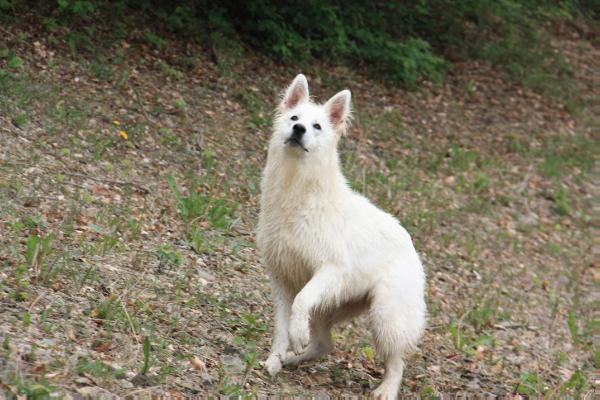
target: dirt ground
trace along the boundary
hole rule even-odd
[[[597,226],[598,166],[600,51],[588,40],[566,31],[553,43],[573,68],[572,86],[579,92],[580,107],[568,109],[560,100],[507,78],[502,71],[483,62],[455,63],[443,84],[421,83],[416,91],[407,91],[332,65],[280,66],[245,49],[214,55],[197,46],[172,40],[160,51],[140,41],[120,42],[95,54],[76,54],[27,28],[11,27],[0,41],[0,387],[7,397],[193,395],[197,394],[337,396],[368,393],[380,382],[383,371],[362,318],[354,320],[335,330],[336,349],[325,359],[270,377],[260,367],[270,344],[272,316],[267,279],[254,245],[261,170],[264,164],[272,114],[280,92],[300,70],[308,76],[313,94],[322,101],[344,87],[353,90],[354,124],[341,147],[345,173],[353,187],[399,218],[412,235],[428,272],[428,326],[418,351],[409,358],[401,394],[428,396],[463,393],[497,395],[592,396],[599,391],[598,311],[600,270],[593,246]]]

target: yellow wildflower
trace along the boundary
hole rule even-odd
[[[128,140],[128,135],[126,131],[122,130],[119,131],[119,137],[120,135],[123,139]]]

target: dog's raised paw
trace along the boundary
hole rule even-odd
[[[264,367],[269,374],[271,376],[275,376],[281,370],[282,366],[281,360],[279,356],[275,354],[271,354],[264,363]]]
[[[310,339],[310,331],[308,318],[292,318],[289,329],[289,338],[291,347],[295,354],[300,354],[303,350],[308,344]]]

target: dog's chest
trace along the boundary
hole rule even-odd
[[[276,275],[294,286],[302,287],[312,276],[315,270],[325,263],[330,262],[337,257],[340,246],[335,243],[339,234],[330,228],[335,225],[336,215],[319,205],[306,201],[300,206],[287,206],[283,203],[273,204],[262,213],[259,223],[259,245],[263,258],[270,273]]]

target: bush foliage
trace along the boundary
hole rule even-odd
[[[551,18],[570,18],[577,15],[596,19],[600,0],[402,0],[383,2],[306,0],[302,1],[252,0],[245,1],[227,0],[154,1],[148,0],[63,0],[35,2],[23,2],[15,0],[0,0],[0,11],[15,13],[33,8],[44,20],[45,26],[65,25],[91,34],[94,24],[110,22],[115,25],[113,32],[126,34],[126,15],[136,14],[146,19],[147,29],[160,29],[210,42],[224,37],[252,47],[271,57],[290,63],[303,63],[315,58],[369,70],[375,76],[412,86],[421,77],[438,81],[451,60],[472,58],[484,58],[497,63],[505,63],[518,74],[520,67],[552,57],[551,52],[546,52],[540,32],[541,22]]]

